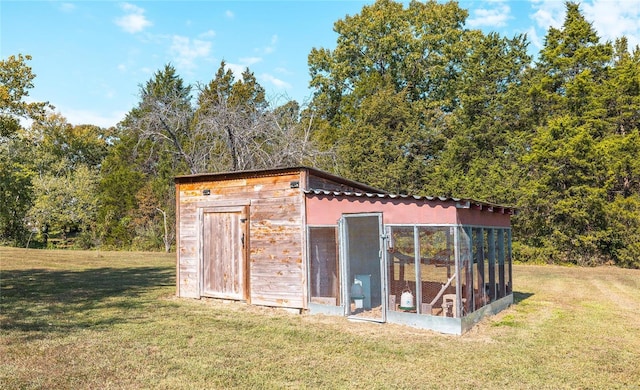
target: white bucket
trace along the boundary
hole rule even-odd
[[[413,308],[414,306],[414,301],[413,303],[414,298],[410,290],[405,290],[402,294],[401,296],[400,305],[401,308]]]

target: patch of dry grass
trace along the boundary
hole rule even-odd
[[[288,314],[279,310],[211,300],[175,299],[175,255],[152,253],[59,251],[46,251],[0,248],[0,389],[159,388],[174,389],[187,388],[516,388],[521,389],[640,388],[640,271],[605,267],[588,269],[547,266],[516,266],[513,273],[516,304],[503,312],[484,321],[463,336],[451,336],[390,324],[350,322],[346,318]]]

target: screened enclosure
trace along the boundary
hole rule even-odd
[[[497,313],[513,303],[510,217],[515,210],[505,207],[458,199],[339,191],[310,190],[306,193],[306,245],[308,280],[308,309],[310,313],[341,315],[357,320],[398,323],[447,333],[462,334],[485,316]]]
[[[462,320],[468,317],[471,324],[481,318],[477,313],[490,308],[489,313],[497,312],[512,303],[511,228],[467,226],[409,225],[385,225],[381,234],[377,229],[377,218],[359,218],[349,217],[341,231],[340,226],[308,227],[308,237],[310,261],[310,303],[335,308],[324,312],[342,313],[352,318],[403,323],[439,330],[449,333],[457,333]],[[493,302],[499,302],[499,306],[491,307]]]
[[[504,297],[511,293],[511,262],[510,229],[499,228],[436,226],[388,226],[387,262],[388,266],[389,310],[410,312],[422,315],[450,317],[464,317],[491,302]],[[401,303],[402,295],[414,298],[415,305],[408,306]]]

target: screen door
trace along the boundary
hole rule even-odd
[[[343,215],[340,222],[341,236],[341,252],[343,268],[344,301],[346,305],[346,314],[353,317],[378,321],[384,321],[386,309],[384,278],[384,271],[382,253],[382,214],[355,214]]]

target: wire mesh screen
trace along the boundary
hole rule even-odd
[[[415,250],[414,227],[393,227],[391,230],[390,245],[388,249],[388,254],[389,302],[388,306],[390,310],[416,311],[415,298],[417,294],[416,285],[416,271]]]
[[[497,274],[497,297],[502,298],[506,296],[505,273],[505,261],[504,238],[504,229],[497,229],[496,239],[497,259],[496,263],[497,267],[496,276]]]
[[[505,252],[505,259],[506,273],[505,277],[506,291],[507,294],[512,294],[512,259],[511,236],[511,231],[506,229],[504,238]]]
[[[452,227],[419,227],[421,275],[422,298],[421,296],[422,313],[426,314],[446,316],[453,316],[453,307],[450,299],[455,299],[456,287],[456,280],[454,244],[454,233]]]
[[[469,226],[458,227],[459,255],[459,272],[460,292],[461,294],[459,303],[461,303],[461,310],[455,311],[455,316],[465,316],[473,311],[473,301],[474,293],[473,288],[472,247],[472,230]]]
[[[487,304],[512,293],[511,268],[511,244],[510,231],[507,229],[495,228],[474,228],[472,237],[473,245],[473,260],[474,264],[473,271],[475,275],[474,288],[474,305],[476,310]]]
[[[487,283],[488,279],[488,265],[485,266],[487,260],[485,254],[484,230],[481,228],[474,228],[472,233],[473,249],[473,258],[474,266],[473,270],[474,276],[474,304],[476,310],[486,305],[490,301],[488,287]]]
[[[311,227],[309,231],[310,259],[310,288],[311,302],[316,303],[336,306],[340,304],[339,299],[339,280],[336,229],[335,227]]]
[[[388,251],[389,309],[431,315],[447,315],[443,307],[444,300],[455,294],[456,283],[455,278],[454,237],[453,231],[451,227],[399,226],[390,228],[390,241]],[[448,315],[453,315],[449,310]]]

